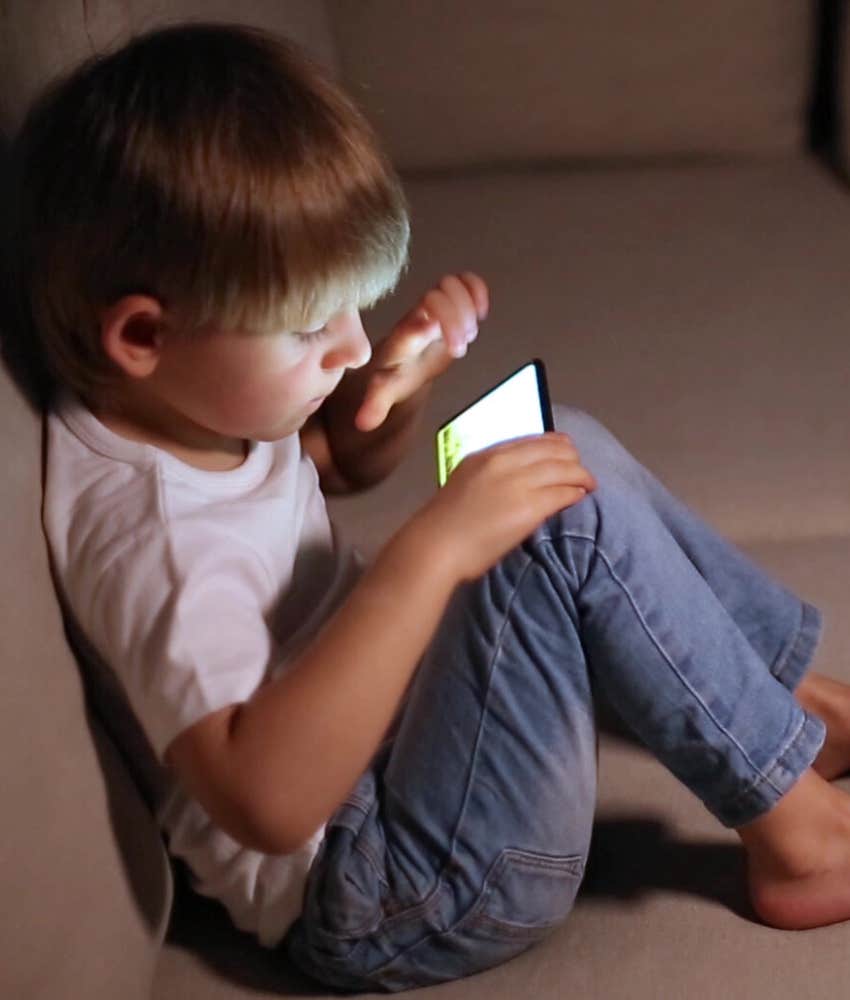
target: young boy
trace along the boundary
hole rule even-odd
[[[595,795],[594,688],[602,691],[647,745],[744,842],[753,904],[765,921],[786,927],[810,927],[850,917],[850,801],[826,781],[850,766],[850,688],[806,672],[819,634],[819,613],[770,580],[693,516],[588,415],[557,407],[558,432],[510,442],[470,457],[365,568],[330,528],[321,492],[367,488],[387,475],[404,451],[432,380],[464,353],[489,309],[486,284],[472,272],[443,277],[371,352],[358,312],[393,288],[407,259],[408,221],[401,188],[359,113],[315,67],[283,41],[246,29],[198,25],[157,31],[82,67],[37,102],[16,142],[21,290],[56,390],[50,406],[44,520],[59,592],[80,649],[119,713],[128,707],[143,736],[135,763],[157,775],[156,813],[173,854],[187,861],[199,891],[222,900],[236,922],[333,987],[399,989],[458,977],[506,960],[564,919],[577,892],[589,846]]]

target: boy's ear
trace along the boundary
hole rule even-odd
[[[127,375],[137,378],[146,378],[154,372],[160,360],[162,345],[163,308],[157,300],[147,295],[134,294],[123,297],[102,310],[100,316],[101,343],[105,352]]]

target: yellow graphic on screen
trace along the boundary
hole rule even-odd
[[[453,423],[447,426],[440,431],[438,452],[440,464],[439,473],[440,485],[444,485],[451,473],[464,456],[463,441],[461,435]]]

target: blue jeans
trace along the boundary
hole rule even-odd
[[[332,820],[309,877],[302,916],[284,942],[295,965],[330,986],[345,990],[400,990],[457,978],[503,962],[541,938],[568,915],[580,884],[591,838],[596,790],[595,692],[601,692],[635,734],[726,826],[738,827],[770,809],[814,760],[825,736],[824,724],[801,708],[792,694],[812,657],[820,632],[820,613],[776,583],[678,501],[594,419],[578,410],[556,407],[556,427],[569,433],[599,486],[589,497],[550,518],[481,579],[458,588],[418,668],[396,738],[380,755]]]

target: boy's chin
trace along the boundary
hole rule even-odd
[[[282,424],[277,428],[260,432],[253,435],[253,440],[273,443],[299,432],[305,425],[310,417],[298,416],[300,417],[294,417]]]

